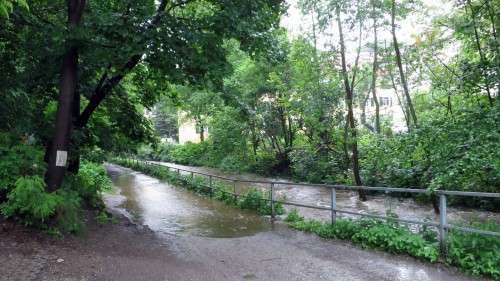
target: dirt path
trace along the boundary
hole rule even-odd
[[[314,236],[291,230],[283,226],[277,225],[270,230],[251,236],[236,238],[213,238],[190,236],[164,235],[160,236],[143,227],[133,225],[122,217],[117,224],[97,225],[93,219],[89,219],[87,230],[82,235],[57,239],[0,221],[0,280],[132,280],[167,280],[171,281],[192,280],[281,280],[285,281],[306,280],[474,280],[440,265],[431,265],[401,256],[396,256],[374,251],[366,251],[346,243],[335,241],[326,241]]]

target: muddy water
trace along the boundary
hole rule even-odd
[[[237,237],[251,235],[269,229],[270,225],[266,220],[253,213],[233,208],[215,200],[211,200],[172,186],[167,183],[120,166],[108,164],[107,170],[112,179],[114,188],[113,192],[105,195],[106,205],[139,223],[147,226],[156,232],[167,234],[180,234],[210,237]]]
[[[337,208],[349,211],[381,215],[385,215],[389,210],[399,216],[399,218],[419,220],[425,220],[438,221],[439,219],[430,204],[420,204],[409,198],[397,198],[383,195],[369,196],[369,200],[365,202],[360,201],[356,192],[346,191],[337,191]],[[247,173],[238,174],[223,172],[219,170],[205,167],[194,167],[168,163],[156,162],[156,163],[178,168],[225,177],[245,180],[264,181],[276,181],[281,183],[275,186],[277,197],[286,201],[318,206],[330,207],[330,203],[331,193],[330,189],[323,187],[316,187],[298,186],[283,178],[269,178]],[[450,207],[447,209],[449,222],[462,223],[467,223],[474,220],[493,220],[500,224],[500,213],[488,212],[470,208],[464,208]],[[308,218],[312,218],[324,220],[329,220],[331,215],[329,211],[311,209],[309,208],[298,208],[301,214]],[[237,183],[237,192],[242,192],[251,187],[257,187],[269,190],[269,185],[250,183]],[[351,215],[347,215],[343,214],[342,216],[354,217]],[[295,208],[286,206],[287,209]]]

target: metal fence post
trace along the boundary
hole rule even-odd
[[[444,194],[440,194],[439,199],[439,209],[440,213],[439,222],[439,228],[440,248],[441,252],[444,256],[446,253],[446,235],[447,215],[446,204],[447,206],[446,199],[446,195]]]
[[[194,175],[192,171],[191,172],[191,179],[195,178],[194,177]]]
[[[274,199],[274,191],[273,193],[274,187],[274,183],[271,183],[270,190],[270,194],[271,210],[271,218],[273,219],[275,218],[275,214]]]
[[[331,222],[333,225],[336,221],[336,189],[337,188],[333,187],[331,189]]]
[[[236,188],[236,180],[233,180],[233,189],[234,199],[235,203],[237,201]]]
[[[209,184],[210,192],[210,196],[213,196],[213,185],[212,180],[213,182],[212,175],[209,175]]]
[[[180,175],[180,171],[177,167],[177,174]]]

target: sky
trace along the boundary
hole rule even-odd
[[[430,26],[431,21],[434,17],[448,13],[453,9],[453,2],[448,0],[422,0],[424,8],[428,15],[417,17],[409,17],[405,20],[398,23],[400,27],[397,33],[399,41],[403,43],[410,44],[414,43],[417,35],[421,33],[426,27]],[[311,34],[311,15],[302,15],[297,5],[298,0],[287,0],[289,7],[286,15],[281,19],[281,25],[287,29],[292,38],[297,36]],[[317,45],[319,49],[326,49],[330,47],[324,46],[333,43],[335,43],[336,35],[336,31],[330,31],[334,34],[333,38],[320,34],[318,36],[318,43]],[[389,30],[380,30],[379,38],[382,43],[385,38],[389,43],[391,39]],[[355,50],[356,43],[351,44]],[[349,48],[349,42],[347,42],[348,50]]]

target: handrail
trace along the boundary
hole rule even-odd
[[[437,190],[433,192],[439,197],[439,211],[440,209],[439,223],[424,221],[396,218],[372,214],[349,211],[336,208],[336,190],[360,190],[393,192],[406,193],[429,193],[424,189],[413,189],[386,187],[353,186],[345,185],[319,184],[299,183],[276,181],[270,181],[248,180],[233,178],[219,176],[172,166],[165,163],[160,164],[154,161],[140,160],[148,165],[156,166],[169,169],[173,169],[180,173],[180,171],[209,177],[210,181],[210,185],[206,187],[212,191],[215,189],[212,184],[212,178],[233,182],[233,192],[227,191],[223,191],[236,197],[245,197],[245,194],[237,194],[235,186],[236,182],[263,184],[270,185],[270,199],[264,198],[264,200],[271,203],[271,215],[274,219],[274,204],[276,203],[300,207],[331,211],[332,223],[335,223],[337,213],[343,213],[373,218],[394,220],[402,223],[415,224],[437,227],[439,231],[440,247],[443,253],[446,253],[446,238],[448,230],[454,230],[485,235],[500,237],[500,232],[489,231],[480,229],[449,224],[447,222],[447,210],[446,195],[457,196],[500,198],[500,193],[476,192],[451,191],[445,190]],[[294,202],[274,200],[273,189],[274,185],[289,185],[331,188],[331,206],[329,207],[311,205]]]
[[[202,175],[229,181],[235,181],[245,183],[255,183],[264,184],[285,185],[306,186],[317,187],[322,187],[349,190],[385,191],[388,192],[411,193],[428,193],[429,191],[425,189],[406,188],[384,187],[356,186],[346,185],[324,184],[304,183],[300,183],[281,181],[246,180],[245,179],[231,178],[201,172],[180,168],[165,164],[159,164],[153,161],[141,160],[142,161],[147,162],[153,165],[165,167],[191,173]],[[446,195],[463,196],[479,197],[500,198],[500,193],[476,192],[455,191],[443,190],[437,190],[434,192],[438,195],[442,194]]]

